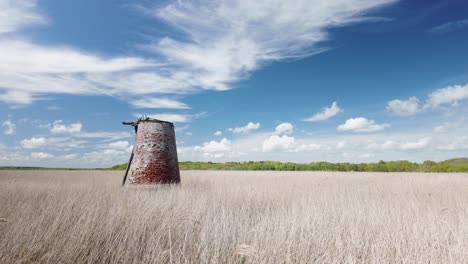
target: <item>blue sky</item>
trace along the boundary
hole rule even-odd
[[[233,1],[91,1],[26,1],[0,0],[0,165],[68,167],[105,167],[127,161],[134,139],[133,129],[120,125],[123,120],[135,120],[142,114],[175,122],[179,159],[199,161],[236,161],[253,160],[359,162],[406,159],[413,161],[440,160],[468,155],[468,72],[468,4],[463,0],[440,1],[355,0]]]

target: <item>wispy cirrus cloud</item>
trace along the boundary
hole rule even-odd
[[[187,105],[179,101],[171,99],[165,98],[141,98],[143,99],[139,99],[131,101],[130,102],[131,105],[136,108],[152,108],[157,109],[155,108],[174,109],[187,109],[191,108]]]
[[[148,114],[146,115],[147,117],[156,119],[166,121],[177,123],[188,123],[192,121],[194,119],[198,117],[198,115],[183,114],[169,113],[156,113],[152,114]],[[134,117],[138,118],[142,117],[143,114],[138,113],[134,113]]]
[[[196,80],[203,87],[219,90],[229,89],[232,82],[242,78],[266,63],[284,59],[306,57],[325,50],[317,44],[328,39],[328,29],[332,27],[344,26],[353,23],[366,21],[365,13],[374,9],[397,1],[389,0],[352,0],[312,1],[308,0],[282,1],[210,1],[206,0],[190,1],[181,0],[158,8],[147,7],[146,11],[156,17],[165,21],[185,34],[184,40],[171,38],[165,38],[149,46],[150,50],[167,58],[175,65],[189,73],[197,75]]]
[[[0,3],[0,34],[5,33],[14,32],[24,26],[32,24],[42,24],[47,22],[47,20],[44,16],[40,14],[36,7],[37,1],[35,0],[26,1],[6,0],[2,0]]]
[[[257,2],[253,1],[210,1],[206,0],[190,1],[183,0],[156,7],[142,7],[146,12],[164,21],[182,33],[180,37],[175,38],[165,37],[145,47],[156,55],[149,59],[125,56],[108,57],[84,51],[61,44],[48,46],[36,43],[22,35],[20,29],[29,26],[44,24],[48,18],[38,10],[36,1],[22,1],[0,0],[0,80],[0,101],[15,105],[28,104],[52,94],[94,95],[120,96],[125,95],[138,96],[160,94],[183,94],[192,93],[202,90],[224,90],[232,88],[232,83],[244,78],[254,71],[271,62],[291,58],[307,57],[325,49],[318,44],[328,39],[328,30],[333,27],[345,26],[356,22],[373,21],[372,17],[365,17],[366,13],[397,0],[345,0],[317,1],[299,0],[284,2],[274,0]],[[144,102],[138,102],[138,105],[149,105]],[[250,30],[255,25],[256,31]],[[134,45],[141,46],[141,42]]]
[[[427,30],[432,33],[443,33],[455,31],[460,30],[464,28],[468,28],[468,19],[460,19],[462,20],[450,21],[437,26],[433,27],[431,29]]]

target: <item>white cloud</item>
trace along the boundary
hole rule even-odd
[[[77,140],[67,137],[55,137],[57,138],[52,137],[48,138],[44,137],[33,137],[29,139],[24,139],[20,141],[21,147],[25,149],[46,148],[66,149],[82,147],[86,142],[82,140]]]
[[[48,106],[47,109],[48,110],[55,111],[62,110],[63,108],[59,106],[51,105],[52,106]]]
[[[177,123],[186,123],[191,122],[194,118],[198,117],[197,116],[185,114],[162,113],[157,113],[155,114],[148,114],[147,117],[164,121],[167,121]],[[142,114],[136,113],[133,115],[138,118],[139,118],[143,115]]]
[[[419,100],[415,97],[411,97],[406,100],[402,100],[396,99],[388,102],[386,109],[391,112],[397,115],[404,116],[408,116],[416,114],[419,110]]]
[[[332,117],[343,111],[337,104],[337,102],[333,102],[331,106],[322,108],[322,111],[317,113],[311,117],[309,118],[304,119],[303,121],[308,121],[312,122],[321,121],[327,120]]]
[[[12,135],[16,133],[16,124],[14,124],[11,120],[7,120],[3,122],[2,126],[5,127],[4,134],[7,135]]]
[[[15,104],[30,104],[35,100],[40,99],[42,94],[108,95],[131,94],[140,94],[143,87],[147,93],[163,91],[161,83],[156,89],[154,82],[151,87],[145,82],[148,78],[141,77],[143,68],[154,67],[151,62],[138,58],[124,57],[107,59],[93,54],[87,54],[69,47],[44,47],[22,40],[16,40],[0,38],[0,56],[2,60],[0,67],[0,86],[4,91],[0,96],[0,101]],[[125,79],[127,82],[114,83],[119,79]],[[152,76],[149,72],[146,76]],[[132,81],[132,85],[127,83]]]
[[[44,22],[46,19],[37,12],[37,1],[16,1],[0,0],[0,56],[2,60],[0,67],[0,101],[15,105],[30,104],[35,100],[43,98],[42,94],[113,95],[136,95],[156,93],[185,93],[194,90],[190,85],[185,84],[183,76],[174,72],[165,75],[156,73],[163,67],[161,63],[136,57],[116,57],[110,58],[89,53],[71,47],[61,46],[48,46],[35,44],[17,32],[20,27]],[[17,33],[9,35],[1,35],[6,32]]]
[[[228,128],[228,131],[230,131],[234,133],[246,133],[250,131],[259,129],[260,127],[260,123],[257,123],[249,122],[247,125],[242,127]]]
[[[114,149],[127,149],[131,146],[130,145],[128,141],[117,141],[115,142],[109,143],[108,146],[109,148]]]
[[[142,99],[134,100],[129,103],[136,108],[151,108],[155,109],[155,108],[176,109],[189,109],[190,107],[183,103],[179,101],[166,98],[144,98]]]
[[[276,135],[272,135],[263,141],[262,149],[264,153],[265,152],[278,151],[287,150],[291,148],[295,145],[295,139],[296,138],[285,135],[281,136]]]
[[[108,59],[91,54],[87,54],[69,47],[48,47],[36,45],[28,42],[17,40],[0,39],[0,53],[2,57],[2,64],[0,64],[0,71],[8,73],[19,72],[32,75],[39,74],[63,74],[86,73],[103,73],[127,71],[143,67],[154,66],[151,62],[139,58],[125,57]],[[24,56],[18,57],[19,53]]]
[[[336,149],[342,149],[346,147],[347,146],[347,142],[345,141],[340,141],[336,143]]]
[[[25,1],[9,0],[0,0],[0,34],[2,34],[16,31],[22,27],[32,24],[38,24],[45,23],[46,19],[42,16],[39,13],[36,9],[36,0]]]
[[[217,131],[213,133],[215,134],[213,135],[217,136],[221,136],[222,135],[222,131]]]
[[[65,154],[67,155],[63,155],[62,157],[67,160],[73,160],[77,158],[79,156],[76,154]]]
[[[279,136],[273,131],[252,133],[241,136],[232,141],[219,139],[212,142],[208,141],[197,146],[186,144],[178,147],[179,160],[184,161],[231,161],[270,160],[300,162],[327,161],[334,162],[372,162],[382,160],[407,160],[421,162],[428,159],[438,161],[456,157],[464,157],[468,148],[467,127],[462,124],[459,128],[448,130],[444,133],[432,133],[430,129],[432,125],[428,124],[424,129],[401,131],[396,130],[385,133],[362,134],[348,133],[326,133],[310,135],[302,135],[305,137]],[[82,149],[77,149],[75,153],[55,147],[59,143],[51,144],[47,140],[44,149],[36,148],[32,150],[47,152],[47,149],[66,151],[63,155],[55,154],[54,158],[39,160],[31,160],[29,149],[12,149],[8,147],[0,150],[0,160],[3,165],[23,165],[26,161],[32,166],[75,167],[107,167],[128,161],[131,145],[128,150],[123,148],[126,143],[111,144],[119,141],[114,141],[100,145],[92,144],[96,150],[81,154]],[[73,155],[78,155],[73,159],[65,159],[64,155]],[[63,143],[67,143],[71,138],[67,138]]]
[[[443,125],[441,125],[434,127],[433,131],[437,133],[442,133],[448,130],[446,129],[448,128],[445,124]]]
[[[302,144],[297,147],[291,151],[295,152],[306,152],[318,150],[322,149],[323,146],[319,144],[316,144],[313,143],[309,144]]]
[[[285,2],[265,1],[219,1],[199,0],[195,2],[187,1],[178,1],[152,8],[146,8],[146,12],[152,14],[185,34],[176,40],[166,36],[147,48],[155,53],[155,60],[124,56],[108,57],[90,53],[61,45],[46,46],[37,44],[21,36],[19,29],[25,26],[42,23],[46,20],[37,10],[35,1],[16,1],[0,0],[0,33],[17,33],[0,39],[0,56],[2,60],[0,67],[0,101],[12,104],[29,104],[50,94],[95,95],[120,96],[125,95],[140,96],[158,93],[185,94],[207,89],[216,90],[230,89],[232,83],[246,76],[268,62],[289,58],[306,57],[325,50],[317,44],[328,39],[327,30],[333,27],[343,26],[372,19],[366,19],[365,13],[391,3],[397,0],[346,0],[320,1],[298,0]],[[254,25],[256,30],[250,30]]]
[[[196,146],[193,150],[200,151],[207,153],[226,152],[231,151],[231,141],[225,138],[224,138],[218,142],[216,141],[212,141],[204,143],[203,142],[203,146]]]
[[[70,124],[71,125],[64,125],[62,120],[57,120],[53,122],[50,128],[50,132],[54,134],[56,134],[71,133],[69,134],[77,133],[81,132],[82,126],[83,125],[79,122]]]
[[[117,164],[121,164],[124,162],[128,162],[129,156],[129,151],[121,149],[120,150],[116,149],[103,149],[105,150],[94,151],[85,153],[75,160],[75,164],[79,163],[86,164],[86,167],[96,167],[100,168],[105,167],[109,167]]]
[[[271,1],[219,1],[199,0],[194,2],[181,0],[171,3],[165,6],[146,10],[152,14],[184,32],[189,39],[185,41],[166,38],[151,46],[150,49],[171,59],[173,63],[190,72],[198,74],[197,80],[202,86],[220,90],[228,89],[230,83],[244,76],[266,62],[295,57],[305,57],[324,50],[316,45],[328,38],[327,30],[332,27],[342,26],[364,20],[363,14],[367,11],[395,1],[389,0],[347,0],[321,1],[299,0],[285,2]],[[255,31],[250,30],[255,26]]]
[[[426,148],[430,145],[432,138],[430,137],[424,137],[415,141],[399,142],[394,141],[392,140],[388,140],[386,141],[381,145],[382,149],[389,150],[418,150]]]
[[[364,132],[373,132],[380,131],[390,126],[387,124],[376,124],[374,120],[369,120],[366,118],[362,117],[358,117],[356,118],[347,119],[345,123],[337,127],[338,132],[339,131],[343,131]]]
[[[428,98],[425,106],[426,108],[430,107],[432,108],[447,104],[453,105],[457,105],[461,101],[468,99],[468,84],[464,85],[454,85],[439,89],[431,93]]]
[[[424,137],[415,142],[407,142],[403,144],[402,144],[400,148],[403,150],[413,150],[422,149],[428,147],[431,141],[431,138],[429,137]]]
[[[36,98],[31,94],[27,92],[21,91],[7,90],[6,92],[2,93],[0,93],[0,102],[10,103],[11,104],[20,105],[31,104]]]
[[[451,152],[460,150],[465,151],[463,150],[468,150],[468,136],[463,135],[463,136],[454,136],[450,142],[446,142],[442,144],[439,144],[437,147],[438,150],[448,151],[452,151]]]
[[[461,19],[463,20],[452,21],[436,26],[430,29],[429,32],[434,33],[444,33],[458,30],[468,27],[468,19]]]
[[[293,133],[294,129],[294,126],[290,123],[280,123],[275,129],[275,133],[280,134],[289,134]]]
[[[113,142],[106,145],[103,145],[102,148],[104,148],[108,150],[113,150],[122,151],[126,153],[131,153],[133,149],[133,145],[132,145],[127,141],[115,141],[117,142]]]
[[[45,159],[54,157],[54,155],[48,153],[42,152],[34,152],[30,154],[31,158],[36,159]]]
[[[444,124],[434,127],[433,130],[436,133],[446,133],[450,131],[456,130],[460,128],[464,125],[464,117],[454,121],[449,122],[445,122]]]
[[[32,139],[25,139],[20,142],[21,146],[28,149],[37,148],[45,146],[47,143],[47,139],[43,137],[38,138],[34,137],[30,138]]]
[[[96,132],[82,132],[73,135],[74,137],[83,138],[105,138],[109,140],[114,140],[131,137],[133,135],[128,132],[111,132],[100,131]]]

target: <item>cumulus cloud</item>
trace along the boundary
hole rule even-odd
[[[388,112],[389,111],[397,115],[404,116],[408,116],[416,114],[419,110],[419,102],[418,98],[414,97],[411,97],[406,100],[401,100],[397,99],[389,101],[386,108]]]
[[[464,85],[454,85],[439,89],[431,93],[428,98],[425,105],[426,108],[434,108],[439,106],[448,104],[451,105],[456,105],[460,102],[464,100],[468,99],[468,84]]]
[[[242,127],[228,128],[228,131],[230,131],[234,133],[246,133],[250,131],[259,129],[260,127],[260,123],[256,123],[250,122],[248,124]]]
[[[217,136],[221,136],[222,135],[222,131],[217,131],[213,133],[215,134],[213,135]]]
[[[322,111],[319,112],[312,116],[312,117],[304,119],[303,121],[308,121],[312,122],[321,121],[327,120],[334,116],[343,111],[337,104],[337,102],[333,102],[331,106],[322,108]]]
[[[33,148],[37,148],[45,146],[47,143],[47,139],[43,137],[38,138],[34,137],[30,139],[25,139],[20,142],[21,146],[24,148],[30,149]]]
[[[275,129],[275,133],[280,134],[291,134],[294,130],[294,126],[290,123],[280,123]]]
[[[11,120],[7,120],[2,123],[3,128],[4,127],[5,127],[4,132],[5,135],[12,135],[16,133],[16,124],[14,124]]]
[[[296,138],[285,135],[281,136],[276,135],[272,135],[263,141],[262,150],[264,151],[262,152],[280,151],[288,150],[294,146],[295,144],[295,139]]]
[[[374,120],[370,120],[366,118],[362,117],[358,117],[356,118],[347,119],[345,123],[337,127],[338,132],[339,131],[343,131],[362,132],[374,132],[383,130],[390,126],[387,124],[376,124]]]
[[[190,107],[183,103],[179,101],[171,99],[165,98],[142,98],[144,99],[139,99],[131,101],[130,104],[136,108],[156,108],[175,109],[189,109]]]
[[[79,122],[70,124],[71,125],[65,125],[62,120],[57,120],[52,123],[50,128],[49,131],[54,134],[70,133],[70,134],[74,133],[78,133],[81,132],[82,126],[83,125]]]
[[[224,138],[218,142],[216,141],[210,141],[205,143],[204,142],[202,146],[196,146],[193,150],[200,151],[207,153],[213,153],[226,152],[231,151],[231,141],[225,138]]]
[[[82,140],[78,140],[67,137],[33,137],[29,139],[24,139],[19,142],[22,148],[26,149],[45,148],[45,147],[50,148],[66,149],[82,147],[87,141]]]
[[[36,159],[45,159],[54,157],[54,155],[48,153],[42,152],[33,152],[30,154],[31,158]]]

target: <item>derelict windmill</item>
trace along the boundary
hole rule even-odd
[[[180,174],[179,170],[177,152],[174,126],[171,122],[148,118],[145,114],[141,118],[134,122],[123,122],[124,125],[132,125],[135,129],[136,139],[125,174],[122,185],[148,185],[174,183],[180,183]]]

